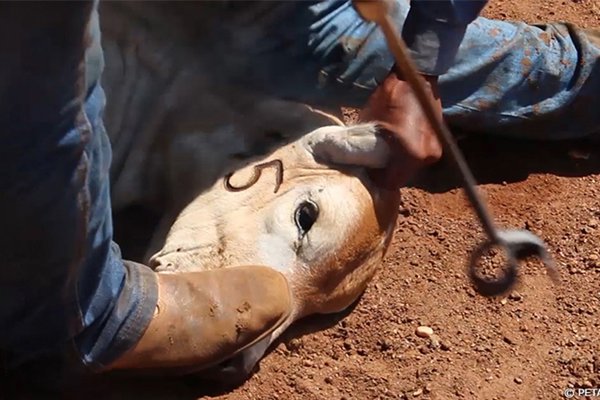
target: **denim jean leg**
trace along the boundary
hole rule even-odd
[[[155,277],[149,269],[130,269],[124,265],[117,247],[112,241],[112,224],[110,210],[108,172],[110,161],[110,144],[101,122],[105,99],[102,88],[96,83],[87,91],[84,77],[85,51],[89,44],[85,29],[98,2],[33,3],[15,2],[4,5],[0,21],[0,52],[4,61],[0,67],[0,139],[2,151],[0,159],[0,221],[0,353],[4,353],[7,367],[17,367],[34,359],[74,351],[80,364],[94,368],[109,362],[133,345],[143,332],[154,311],[157,294]]]
[[[375,24],[361,19],[353,7],[350,0],[330,0],[326,1],[299,1],[259,3],[248,8],[243,2],[233,12],[237,18],[228,18],[232,22],[218,28],[219,34],[215,36],[215,46],[220,70],[236,82],[275,96],[329,108],[342,106],[357,107],[364,105],[370,94],[391,70],[394,62],[381,32]],[[394,10],[397,19],[403,20],[408,12],[408,0],[399,0]]]
[[[89,161],[87,190],[90,200],[88,218],[86,255],[79,272],[77,281],[78,303],[82,319],[82,328],[74,338],[74,343],[84,363],[93,369],[101,368],[132,347],[140,338],[154,313],[158,294],[156,277],[148,267],[123,261],[118,245],[112,241],[113,233],[110,199],[109,169],[111,158],[111,145],[103,123],[102,116],[106,100],[102,87],[98,83],[92,90],[85,103],[85,114],[93,134],[85,152]]]
[[[510,135],[522,138],[554,139],[582,137],[598,130],[600,115],[592,105],[600,101],[600,46],[594,33],[566,23],[539,25],[495,20],[479,17],[469,25],[452,67],[439,78],[445,116],[452,127],[496,135]],[[381,31],[375,24],[363,21],[357,14],[349,1],[332,0],[321,2],[290,2],[263,5],[264,9],[251,18],[252,24],[240,25],[232,24],[224,27],[222,65],[228,67],[234,79],[274,95],[328,107],[362,107],[374,89],[390,71],[394,62]],[[397,0],[393,12],[393,18],[399,31],[403,29],[409,10],[409,0]],[[243,8],[239,13],[250,12]]]
[[[591,32],[566,23],[557,23],[545,25],[531,25],[521,22],[508,22],[479,18],[468,27],[464,40],[459,49],[455,65],[440,80],[440,89],[443,101],[445,115],[450,124],[461,129],[499,135],[507,135],[520,138],[549,140],[585,137],[600,130],[600,115],[593,105],[600,103],[600,45]]]

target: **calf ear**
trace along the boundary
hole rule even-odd
[[[317,129],[304,137],[303,141],[308,150],[312,153],[316,161],[328,164],[337,164],[357,166],[372,168],[384,168],[388,163],[391,154],[389,146],[382,136],[378,134],[376,125],[371,123],[348,126],[328,126]]]

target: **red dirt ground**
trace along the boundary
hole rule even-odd
[[[467,138],[460,143],[498,222],[503,227],[527,228],[544,238],[561,268],[562,285],[555,287],[536,260],[523,264],[519,288],[508,296],[489,300],[475,294],[465,275],[465,262],[471,248],[483,237],[455,177],[443,163],[426,172],[413,187],[403,190],[403,203],[394,240],[384,266],[354,309],[344,315],[309,318],[290,330],[260,365],[260,370],[239,388],[224,390],[186,380],[151,379],[127,384],[87,386],[86,393],[71,398],[110,399],[181,399],[212,398],[222,400],[269,399],[561,399],[566,387],[600,387],[600,253],[600,146],[583,142],[544,144],[495,139]],[[567,20],[587,27],[600,26],[600,2],[596,0],[492,0],[483,15],[503,19],[522,19],[534,23]],[[432,339],[419,338],[414,331],[420,324],[432,327],[436,336]]]

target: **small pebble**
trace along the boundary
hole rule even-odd
[[[518,384],[522,384],[523,382],[523,380],[521,378],[517,377],[515,379],[514,377],[514,382]]]
[[[288,351],[293,352],[297,351],[298,350],[302,347],[302,341],[299,339],[294,338],[285,344],[286,347]]]
[[[433,336],[433,329],[427,326],[420,326],[415,330],[416,335],[422,338],[427,338],[431,337],[432,334]]]
[[[430,341],[430,347],[431,347],[435,349],[439,348],[441,342],[439,336],[435,334],[433,334],[429,337]]]
[[[303,365],[307,367],[311,367],[315,364],[312,361],[307,359],[303,361]]]
[[[508,344],[510,345],[514,345],[515,343],[515,342],[511,337],[507,336],[503,336],[503,341]]]
[[[522,295],[517,292],[513,292],[508,296],[510,300],[518,301],[522,299]]]
[[[421,389],[419,389],[415,391],[411,394],[415,397],[416,397],[420,396],[423,392],[423,390]]]

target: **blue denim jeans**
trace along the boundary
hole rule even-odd
[[[570,24],[529,25],[522,22],[508,22],[478,17],[468,27],[452,67],[439,79],[444,115],[453,127],[481,133],[550,140],[582,137],[600,130],[600,115],[594,105],[600,103],[600,32],[578,28]],[[273,94],[328,107],[344,106],[362,107],[373,90],[391,70],[394,61],[380,30],[373,24],[359,19],[349,0],[330,0],[319,2],[268,2],[261,12],[239,6],[237,18],[227,18],[228,23],[220,25],[221,32],[212,39],[218,41],[219,56],[215,63],[239,82]],[[398,30],[402,31],[409,8],[409,0],[398,0],[394,12]]]
[[[91,44],[86,39],[86,25],[92,10],[93,3],[14,3],[0,5],[0,110],[0,140],[2,151],[0,159],[0,289],[0,352],[6,367],[14,367],[33,359],[71,352],[91,368],[100,367],[137,342],[154,312],[158,292],[155,274],[149,269],[124,264],[118,246],[113,243],[108,173],[111,160],[111,146],[102,121],[105,98],[103,90],[97,82],[86,87],[84,71],[85,49]]]

